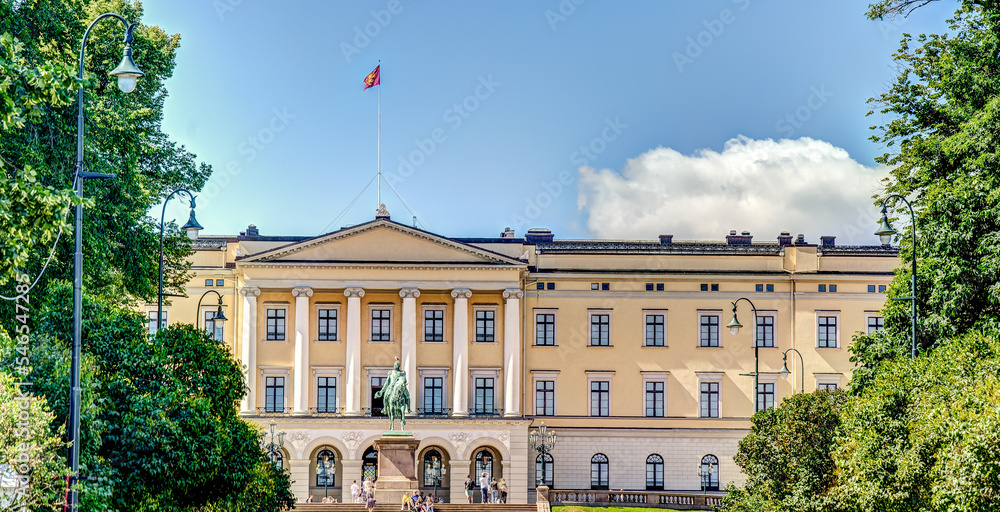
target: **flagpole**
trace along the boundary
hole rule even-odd
[[[380,72],[379,74],[378,97],[378,149],[378,169],[377,173],[378,189],[378,206],[381,206],[381,152],[380,148],[381,132],[381,87]],[[380,71],[380,58],[379,60],[378,68]]]

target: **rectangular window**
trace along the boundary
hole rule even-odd
[[[756,333],[756,341],[759,347],[775,347],[775,342],[774,338],[775,334],[775,318],[773,315],[757,316]]]
[[[756,410],[760,411],[765,409],[774,407],[774,383],[758,383],[756,406]]]
[[[286,309],[267,309],[267,329],[266,340],[285,340],[286,330]]]
[[[206,331],[217,341],[224,341],[224,321],[220,320],[216,322],[215,318],[217,314],[217,309],[212,309],[212,310],[204,312],[204,323]]]
[[[818,316],[818,348],[837,348],[837,316]]]
[[[818,292],[826,292],[826,285],[824,284],[819,284],[818,287]]]
[[[444,413],[443,391],[443,377],[424,377],[423,406],[421,412],[425,414],[437,414],[439,415]]]
[[[337,377],[317,377],[317,413],[335,413],[337,410]]]
[[[656,286],[656,290],[659,291],[664,291],[664,283],[657,283]]]
[[[700,385],[700,416],[707,418],[715,418],[719,417],[719,382],[702,382]]]
[[[645,314],[645,345],[660,347],[665,346],[664,334],[665,320],[665,315],[661,314]]]
[[[719,284],[711,284],[711,291],[719,291]]]
[[[539,290],[543,290],[545,285],[545,283],[539,282],[537,283],[536,284],[536,289]]]
[[[610,288],[610,283],[602,283],[601,285],[601,289],[604,291],[608,291]]]
[[[704,284],[704,283],[700,285],[700,290],[703,291],[708,291],[708,284]]]
[[[475,312],[476,332],[475,338],[476,342],[495,342],[495,318],[496,312],[493,310],[478,310]]]
[[[591,416],[610,416],[610,381],[591,381]]]
[[[600,286],[600,284],[598,283],[592,283],[591,286],[591,290],[595,290],[593,291],[599,290]]]
[[[265,404],[265,411],[269,413],[280,413],[284,412],[285,405],[284,404],[285,392],[284,388],[285,384],[285,377],[266,377],[265,388],[266,393]]]
[[[371,312],[371,341],[391,341],[391,311],[388,309],[373,309]]]
[[[838,388],[838,383],[831,383],[820,383],[817,385],[817,389],[832,392],[836,391]]]
[[[554,416],[554,381],[536,381],[535,400],[535,415],[540,416]]]
[[[869,293],[873,293],[876,292],[876,285],[869,285],[867,286],[867,290]]]
[[[829,292],[837,292],[837,285],[835,284],[829,284],[828,287]]]
[[[646,283],[646,291],[653,291],[654,289],[654,284],[652,283]]]
[[[475,414],[484,415],[492,415],[496,413],[494,403],[494,378],[490,377],[484,378],[478,376],[475,380],[475,405],[474,410]]]
[[[646,417],[664,417],[664,382],[660,381],[651,381],[646,383],[645,396],[645,413]]]
[[[700,317],[700,342],[699,346],[704,347],[719,347],[719,324],[720,317],[716,314],[702,314]]]
[[[881,330],[884,328],[883,319],[881,316],[868,316],[867,319],[867,333],[870,334]]]
[[[602,313],[591,313],[590,318],[591,335],[590,338],[590,346],[610,346],[610,314]]]
[[[536,316],[536,332],[535,345],[551,346],[555,346],[555,314],[549,313],[538,313]]]
[[[549,282],[551,283],[546,283],[547,287],[547,290],[554,290],[555,288],[555,283]]]
[[[205,279],[205,286],[213,286],[214,282],[214,280],[212,279]]]
[[[323,341],[336,341],[338,334],[338,309],[319,309],[317,314],[318,320],[318,340]]]
[[[157,310],[152,310],[147,312],[148,322],[148,333],[151,335],[155,335],[158,329],[157,322]],[[168,311],[164,310],[163,313],[163,320],[160,324],[159,328],[165,328],[167,325],[168,316]]]
[[[774,292],[774,285],[772,284],[766,284],[766,292]]]
[[[878,288],[878,292],[883,293],[887,292],[886,291],[886,285],[879,285]]]
[[[755,291],[758,292],[763,292],[764,288],[763,284],[756,284],[755,287]]]
[[[444,342],[444,311],[439,309],[428,309],[424,311],[425,316],[424,323],[424,341],[433,342]]]
[[[215,286],[219,287],[224,285],[224,280],[222,279],[217,279],[215,282]]]

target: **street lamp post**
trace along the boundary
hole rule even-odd
[[[753,337],[754,341],[753,345],[754,351],[753,394],[753,398],[756,410],[757,400],[757,396],[759,388],[759,343],[757,339],[756,325],[757,317],[757,311],[754,304],[748,298],[742,297],[732,303],[733,317],[727,326],[730,330],[731,334],[736,335],[743,326],[737,319],[737,303],[742,300],[747,302],[752,309],[754,318],[754,333]]]
[[[162,318],[162,306],[164,294],[163,289],[163,276],[164,258],[163,254],[164,236],[164,225],[165,209],[170,199],[175,195],[182,192],[188,195],[189,199],[190,211],[189,219],[182,228],[186,231],[190,239],[194,240],[198,236],[198,232],[203,228],[198,222],[195,217],[195,196],[186,189],[180,188],[170,193],[164,201],[161,217],[159,249],[158,284],[157,331],[163,325]]]
[[[542,485],[546,485],[547,480],[546,476],[546,454],[550,452],[555,446],[557,439],[557,433],[548,431],[547,427],[543,421],[537,430],[531,431],[529,435],[529,444],[532,449],[538,453],[541,458],[541,463],[542,469],[540,479],[536,479],[536,486]]]
[[[789,348],[782,353],[783,364],[779,372],[782,378],[787,378],[790,373],[791,373],[787,366],[787,355],[790,351],[794,352],[799,356],[800,362],[800,392],[804,393],[804,361],[801,353],[796,348]]]
[[[439,457],[434,456],[432,460],[432,468],[434,472],[434,496],[436,500],[438,493],[438,487],[440,482],[441,472],[441,462]]]
[[[212,320],[219,320],[224,321],[228,320],[223,311],[223,299],[221,294],[215,290],[209,290],[203,293],[198,302],[196,310],[196,321],[194,325],[197,327],[200,325],[201,321],[200,309],[202,301],[209,293],[215,293],[218,297],[218,310]]]
[[[283,430],[276,433],[276,422],[272,420],[269,424],[270,430],[270,436],[269,441],[265,446],[265,450],[271,458],[272,464],[276,467],[278,467],[278,458],[281,453],[280,451],[284,442],[285,433]]]
[[[329,455],[324,452],[322,461],[318,462],[319,476],[323,479],[325,490],[324,497],[328,499],[328,490],[331,478],[330,479],[329,468],[330,464],[329,459]]]
[[[69,411],[69,430],[67,438],[69,444],[70,474],[67,478],[67,483],[70,487],[66,507],[71,512],[76,512],[78,505],[78,496],[75,485],[79,479],[79,451],[81,396],[80,374],[82,306],[82,275],[83,263],[82,246],[83,214],[82,202],[77,202],[74,209],[75,220],[73,274],[73,311],[70,406]],[[125,26],[124,48],[122,63],[108,74],[117,78],[119,88],[122,92],[129,93],[133,91],[139,78],[145,75],[135,64],[132,58],[133,25],[120,15],[113,13],[104,13],[93,20],[86,30],[81,41],[78,74],[79,87],[77,100],[78,104],[77,131],[77,156],[74,179],[74,187],[77,197],[82,201],[83,195],[83,180],[89,179],[112,178],[116,175],[84,171],[84,89],[83,78],[86,44],[90,32],[97,23],[106,18],[115,18]]]
[[[909,297],[897,297],[890,300],[904,301],[909,300],[911,304],[911,357],[916,357],[917,343],[917,285],[916,281],[917,271],[917,255],[916,251],[917,243],[915,216],[911,204],[902,195],[894,194],[886,198],[882,204],[882,216],[879,228],[874,234],[879,236],[882,245],[890,245],[892,238],[898,232],[890,225],[887,215],[887,201],[894,199],[899,199],[905,203],[911,216],[912,248],[911,293]]]
[[[709,462],[708,472],[705,472],[702,464],[699,464],[697,470],[700,478],[702,490],[702,494],[707,494],[707,490],[711,481],[711,478],[714,473],[714,463]]]

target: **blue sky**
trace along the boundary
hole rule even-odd
[[[529,227],[549,227],[560,238],[652,237],[671,232],[679,238],[720,238],[733,228],[772,240],[780,229],[804,233],[813,241],[825,233],[859,243],[875,243],[863,213],[875,209],[868,197],[885,171],[873,163],[883,149],[868,140],[878,116],[866,118],[866,99],[884,90],[893,78],[891,55],[903,33],[941,33],[956,2],[936,2],[899,21],[873,22],[863,17],[867,1],[766,0],[644,1],[557,0],[494,2],[395,0],[351,1],[166,0],[145,2],[144,22],[182,35],[176,70],[167,87],[165,130],[216,170],[199,199],[198,218],[210,234],[235,234],[252,222],[269,235],[312,235],[372,219],[377,202],[374,182],[343,217],[333,222],[375,175],[377,163],[377,90],[362,91],[362,79],[382,60],[382,170],[421,220],[420,227],[449,236],[496,236],[508,225],[520,235]],[[385,184],[381,196],[396,221],[411,223],[411,213]],[[166,211],[179,219],[187,214],[180,201]]]

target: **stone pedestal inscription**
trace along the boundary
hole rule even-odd
[[[418,488],[416,472],[415,452],[420,443],[411,436],[380,437],[373,445],[378,452],[378,478],[376,486],[376,500],[379,506],[389,507],[398,506],[401,502],[403,494],[414,490]]]

